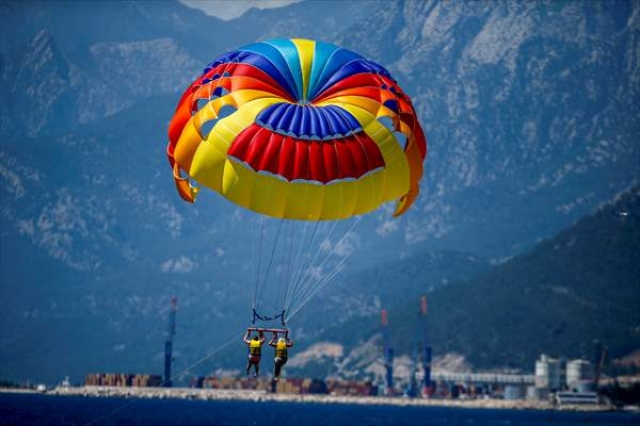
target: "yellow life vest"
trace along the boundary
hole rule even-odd
[[[258,340],[251,340],[249,345],[249,349],[250,355],[260,355],[261,353],[261,342]]]
[[[276,346],[276,357],[285,358],[287,358],[288,355],[287,346],[286,342],[278,342]]]

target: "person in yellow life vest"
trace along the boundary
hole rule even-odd
[[[277,333],[274,333],[273,337],[269,343],[269,345],[275,348],[274,369],[274,379],[276,382],[279,378],[282,367],[285,365],[288,359],[288,348],[293,346],[293,341],[289,340],[287,335],[284,337],[277,338]]]
[[[249,350],[248,359],[248,363],[246,369],[246,374],[249,375],[252,365],[255,370],[254,377],[257,377],[259,374],[259,365],[261,357],[261,348],[266,339],[265,338],[262,331],[261,331],[250,340],[249,338],[251,333],[248,330],[243,339],[248,346]]]

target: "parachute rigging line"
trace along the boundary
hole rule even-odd
[[[341,272],[341,267],[352,254],[356,250],[352,250],[343,257],[330,272],[320,277],[314,278],[313,277],[308,280],[300,287],[300,291],[294,298],[289,306],[284,307],[286,310],[290,310],[290,305],[293,305],[294,307],[292,314],[287,317],[287,321],[303,306],[313,297],[329,283],[331,279]],[[353,230],[363,217],[359,216],[356,219],[333,247],[319,267],[321,269],[336,252],[336,248],[340,246],[345,239]]]
[[[284,305],[286,310],[295,291],[297,282],[303,273],[306,266],[306,258],[308,258],[310,251],[317,234],[317,232],[321,222],[316,220],[311,237],[308,244],[304,250],[303,245],[305,241],[305,236],[308,222],[305,222],[304,232],[303,237],[301,240],[297,257],[296,267],[291,278],[292,281],[289,282],[287,294],[285,298],[285,302]],[[300,261],[302,261],[302,264],[298,273],[295,275],[295,271],[298,270],[297,266]],[[296,280],[294,283],[294,274]]]
[[[269,279],[269,277],[273,263],[274,256],[277,248],[280,237],[283,221],[279,221],[276,234],[273,245],[271,249],[271,252],[267,266],[266,272],[265,272],[261,287],[259,288],[258,303],[259,305],[261,298],[261,294],[263,290],[264,290]]]
[[[265,217],[260,215],[259,243],[257,253],[257,262],[255,287],[253,299],[253,305],[252,307],[255,312],[257,304],[258,291],[258,287],[260,279],[261,262],[262,254],[262,248],[264,229],[264,223]]]
[[[293,288],[290,294],[290,298],[289,303],[285,305],[285,309],[288,309],[291,301],[300,290],[301,286],[304,282],[303,279],[306,275],[308,271],[307,267],[312,267],[315,263],[322,250],[317,250],[311,262],[307,262],[303,263],[302,267],[294,283]],[[328,234],[324,239],[328,241],[335,230],[339,222],[338,220],[334,221]],[[311,241],[309,247],[310,251],[313,241]],[[307,258],[309,254],[307,250]]]

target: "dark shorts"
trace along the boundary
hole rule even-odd
[[[275,363],[281,365],[285,365],[288,359],[289,358],[283,357],[275,357]]]
[[[248,359],[250,363],[254,364],[258,364],[260,362],[261,356],[259,355],[248,355]]]

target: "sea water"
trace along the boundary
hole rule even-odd
[[[485,426],[512,425],[588,425],[592,426],[633,424],[640,425],[640,415],[615,412],[572,412],[525,410],[470,409],[460,408],[301,403],[279,402],[215,401],[158,399],[89,398],[72,396],[52,396],[32,394],[0,394],[0,426],[44,425],[79,426],[84,425],[109,425],[128,426],[132,425],[169,426],[187,425],[210,426],[240,425],[273,426],[299,426],[428,425],[462,425]]]

